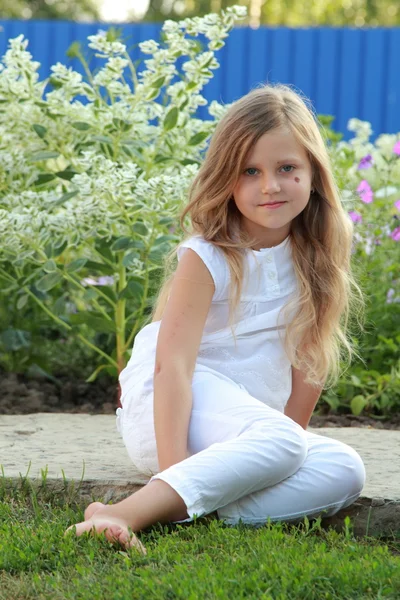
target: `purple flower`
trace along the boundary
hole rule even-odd
[[[400,211],[400,199],[398,200],[394,203],[394,204],[396,208]]]
[[[358,167],[358,170],[364,169],[368,169],[372,167],[373,163],[373,159],[372,155],[368,154],[360,160]]]
[[[96,279],[88,277],[81,280],[81,284],[84,286],[90,285],[97,286],[103,286],[112,285],[114,282],[114,278],[111,276],[101,276],[97,279]]]
[[[361,200],[365,203],[371,203],[373,200],[373,194],[372,189],[369,184],[366,180],[362,180],[357,188],[357,192],[359,193]]]
[[[397,141],[393,148],[393,152],[398,155],[400,156],[400,140],[398,141]]]
[[[395,293],[395,289],[391,288],[390,288],[387,293],[386,302],[387,304],[392,303],[399,303],[400,301],[400,296],[394,297]]]
[[[101,286],[105,286],[114,284],[114,277],[110,276],[101,276],[98,278],[98,282],[97,285]]]
[[[400,241],[400,227],[398,227],[392,231],[390,235],[394,241]]]
[[[349,211],[349,213],[348,213],[354,223],[362,222],[362,215],[355,211]]]
[[[97,281],[95,279],[87,277],[81,280],[81,284],[84,286],[91,285],[97,285]]]
[[[395,294],[395,290],[392,288],[390,288],[387,293],[386,302],[387,303],[392,303],[393,301],[393,295]]]

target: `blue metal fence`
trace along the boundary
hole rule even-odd
[[[347,130],[347,121],[353,117],[371,122],[374,132],[373,139],[381,133],[396,133],[400,131],[400,28],[355,29],[351,28],[307,28],[301,29],[262,27],[256,30],[246,27],[237,27],[230,34],[224,47],[216,53],[220,68],[214,72],[214,77],[204,89],[203,93],[209,102],[214,99],[226,103],[234,101],[260,82],[279,82],[293,84],[309,97],[319,114],[335,115],[334,128],[344,134],[347,140],[351,135]],[[28,49],[36,60],[41,63],[40,75],[42,79],[50,74],[50,66],[59,61],[83,73],[79,60],[66,57],[66,51],[72,42],[80,40],[87,51],[86,38],[100,29],[107,30],[112,25],[101,23],[80,23],[60,21],[32,21],[2,20],[0,24],[0,55],[6,51],[8,40],[22,33],[29,41]],[[122,30],[122,35],[133,60],[150,57],[141,55],[137,45],[141,41],[152,39],[159,40],[161,24],[146,24],[113,25]],[[95,70],[104,63],[93,56],[89,66]],[[206,118],[207,114],[203,107],[199,116]]]

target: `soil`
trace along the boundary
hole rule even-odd
[[[103,378],[91,383],[62,376],[57,378],[57,382],[42,378],[30,378],[26,376],[12,373],[1,373],[0,388],[0,414],[12,415],[38,413],[38,412],[65,413],[115,414],[118,403],[118,384],[113,380]],[[327,415],[313,415],[310,421],[310,426],[315,428],[324,427],[361,427],[387,429],[400,429],[400,414],[384,417],[377,415],[368,415],[356,416],[349,414],[329,414]]]

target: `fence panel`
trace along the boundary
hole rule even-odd
[[[347,129],[348,120],[353,117],[371,122],[375,137],[381,133],[398,133],[400,129],[400,58],[400,28],[357,29],[353,28],[306,28],[262,27],[256,30],[246,27],[236,27],[230,34],[224,47],[215,54],[221,66],[202,92],[208,101],[215,100],[224,103],[231,103],[261,82],[280,82],[293,85],[310,98],[318,113],[335,115],[334,127],[343,133],[346,140],[352,135]],[[91,70],[99,69],[103,63],[87,45],[87,36],[95,33],[100,29],[107,30],[111,25],[103,23],[81,23],[61,21],[36,21],[0,20],[0,55],[5,53],[9,39],[22,34],[29,40],[28,49],[36,60],[41,63],[40,72],[41,80],[49,76],[51,65],[61,62],[84,74],[84,70],[78,60],[68,58],[65,53],[73,41],[80,41],[88,58]],[[159,40],[162,24],[146,24],[118,24],[133,61],[150,58],[139,53],[138,42],[149,39]],[[208,118],[206,106],[199,109],[199,117]]]

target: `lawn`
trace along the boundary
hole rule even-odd
[[[65,494],[55,494],[44,486],[35,492],[27,479],[21,480],[21,485],[12,488],[4,477],[0,481],[0,600],[45,599],[113,600],[132,599],[223,599],[260,598],[277,600],[298,599],[398,599],[400,595],[400,540],[355,539],[352,534],[351,522],[347,519],[344,533],[323,529],[319,520],[293,525],[277,523],[255,529],[241,524],[233,528],[206,517],[185,525],[156,525],[138,534],[148,553],[144,556],[133,548],[128,551],[109,543],[102,535],[63,536],[68,526],[83,519],[84,504],[74,488],[66,488]]]

